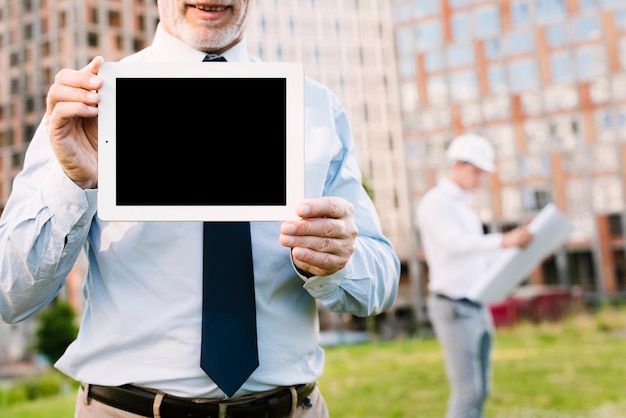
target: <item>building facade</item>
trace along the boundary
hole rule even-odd
[[[487,188],[474,196],[474,204],[488,230],[501,231],[526,222],[548,202],[553,202],[576,226],[564,248],[544,262],[528,280],[534,284],[579,286],[591,300],[626,296],[624,240],[626,141],[626,2],[619,0],[393,0],[393,6],[403,123],[412,209],[420,198],[442,175],[445,148],[453,137],[464,132],[476,132],[490,139],[496,147],[497,174],[489,176]]]

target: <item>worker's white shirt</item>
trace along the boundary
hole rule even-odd
[[[501,247],[502,233],[484,234],[481,221],[470,205],[468,194],[452,181],[446,178],[439,181],[438,185],[425,193],[418,206],[418,222],[424,252],[429,269],[429,292],[440,293],[455,298],[463,298],[472,283],[476,281],[486,269],[490,261],[498,252]]]

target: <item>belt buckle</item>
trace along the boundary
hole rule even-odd
[[[228,406],[230,406],[226,403],[219,403],[218,406],[218,418],[227,418],[228,415],[227,414]]]

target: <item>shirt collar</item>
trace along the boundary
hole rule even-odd
[[[155,61],[184,62],[201,62],[206,53],[195,49],[182,41],[167,33],[163,28],[161,23],[158,23],[152,45],[152,53]],[[231,62],[240,62],[253,61],[248,52],[245,34],[241,41],[222,54],[222,56]]]
[[[440,186],[447,190],[450,195],[457,199],[462,199],[468,201],[470,196],[457,184],[448,178],[442,178],[439,182]]]

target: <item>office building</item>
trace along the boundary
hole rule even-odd
[[[470,0],[393,0],[403,130],[405,139],[412,208],[416,207],[421,196],[442,174],[446,146],[455,135],[465,132],[476,132],[490,139],[497,149],[497,174],[489,176],[487,188],[475,196],[474,203],[486,227],[493,231],[501,231],[526,222],[548,202],[553,202],[576,226],[562,250],[545,261],[530,277],[529,284],[579,286],[590,300],[626,295],[624,240],[626,141],[626,2],[619,0],[522,0],[500,1]]]

